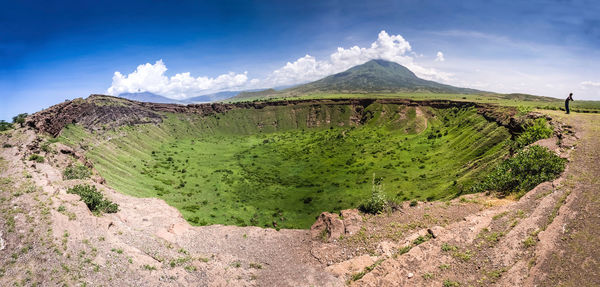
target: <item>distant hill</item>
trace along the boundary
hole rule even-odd
[[[142,102],[165,103],[169,103],[184,104],[183,102],[176,100],[168,98],[148,92],[140,92],[136,93],[120,93],[119,97],[131,100]]]
[[[239,91],[223,91],[221,92],[220,92],[194,97],[183,100],[186,103],[205,103],[210,102],[219,101],[233,97],[240,93]]]
[[[419,92],[423,92],[464,94],[481,93],[482,91],[471,89],[451,86],[419,78],[411,71],[407,68],[397,63],[384,60],[372,60],[362,64],[351,68],[343,72],[335,74],[313,82],[278,91],[271,89],[258,92],[244,93],[237,94],[236,99],[264,96],[293,96],[311,93],[321,92],[350,93]]]
[[[172,99],[149,92],[129,93],[123,93],[119,95],[119,97],[131,100],[143,102],[164,103],[186,104],[199,103],[205,103],[219,101],[236,96],[240,91],[224,91],[215,93],[203,95],[195,97],[179,100]]]

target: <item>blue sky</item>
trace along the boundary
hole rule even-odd
[[[571,90],[577,99],[600,100],[600,29],[600,5],[593,1],[316,1],[182,1],[1,1],[0,22],[0,119],[8,120],[17,113],[34,112],[63,101],[96,93],[148,90],[174,98],[182,98],[223,90],[239,90],[302,83],[333,73],[374,57],[387,58],[405,65],[422,77],[450,84],[499,92],[520,92],[563,98]]]

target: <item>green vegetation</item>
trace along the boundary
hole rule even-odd
[[[80,196],[82,201],[84,202],[93,213],[98,214],[103,212],[108,213],[116,213],[118,210],[118,204],[112,202],[104,198],[101,192],[97,191],[96,186],[84,185],[77,185],[73,187],[68,189],[67,192],[68,193],[76,194]]]
[[[348,281],[348,283],[362,279],[362,277],[372,271],[376,267],[384,261],[383,257],[382,259],[379,259],[371,265],[364,268],[364,270],[360,272],[353,274]]]
[[[530,144],[542,139],[548,138],[552,135],[553,131],[551,127],[547,123],[546,118],[537,118],[539,119],[532,120],[525,125],[524,132],[519,135],[515,141],[518,148],[523,147]]]
[[[459,282],[446,279],[445,281],[444,279],[442,286],[445,287],[456,287],[460,286],[460,283]]]
[[[89,169],[85,166],[80,164],[75,164],[77,165],[71,165],[67,166],[63,172],[63,180],[81,179],[85,179],[90,177],[91,173]]]
[[[302,104],[290,106],[267,106],[259,111],[252,109],[236,109],[220,114],[202,117],[186,114],[168,114],[161,125],[126,126],[93,134],[78,126],[70,126],[62,131],[61,141],[69,145],[87,147],[87,155],[94,163],[95,167],[111,186],[123,193],[143,197],[159,197],[179,209],[188,221],[196,225],[216,224],[249,225],[288,228],[308,228],[322,211],[336,212],[346,208],[354,208],[372,196],[372,173],[381,178],[382,194],[390,201],[433,200],[453,197],[478,181],[509,152],[511,136],[505,128],[488,121],[471,108],[457,108],[439,109],[391,104],[370,103],[357,115],[354,106],[348,105],[322,105]]]
[[[447,243],[443,243],[441,247],[441,250],[445,252],[453,251],[457,251],[458,249],[458,247],[453,245],[451,245]]]
[[[45,160],[43,156],[37,154],[34,154],[30,155],[28,159],[31,161],[34,161],[39,163],[43,163]]]
[[[373,175],[372,189],[372,193],[370,198],[366,201],[360,204],[358,208],[361,211],[365,213],[377,214],[383,211],[387,203],[385,195],[383,191],[383,187],[381,183],[382,178],[375,178],[375,175]]]
[[[6,131],[11,129],[13,128],[13,124],[11,123],[9,123],[3,120],[0,120],[0,132],[2,131]]]
[[[477,184],[472,187],[472,192],[481,192],[487,190],[497,192],[500,196],[505,196],[511,193],[515,193],[521,196],[540,183],[546,181],[554,179],[564,170],[566,159],[561,158],[547,148],[535,145],[520,151],[513,157],[506,160],[496,167],[482,182]]]
[[[21,128],[22,127],[24,126],[25,120],[28,115],[27,113],[23,113],[18,115],[14,117],[13,118],[13,124],[19,124]]]

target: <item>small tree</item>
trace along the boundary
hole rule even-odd
[[[21,126],[19,127],[23,127],[25,122],[25,118],[29,115],[27,113],[23,113],[18,115],[14,117],[13,118],[13,123],[15,124],[17,123]]]

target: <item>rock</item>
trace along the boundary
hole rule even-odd
[[[383,241],[381,242],[380,242],[377,248],[377,251],[382,254],[388,256],[388,257],[393,255],[394,253],[398,248],[399,247],[398,244],[388,241]]]
[[[409,272],[407,276],[409,278],[415,277],[413,276],[415,275],[411,272]]]
[[[341,213],[343,220],[345,231],[344,231],[346,235],[352,235],[360,231],[362,222],[362,218],[357,209],[350,209],[346,210],[342,210]]]
[[[316,222],[311,226],[311,238],[314,240],[320,240],[330,242],[339,238],[345,233],[344,222],[340,219],[338,215],[327,212],[323,212],[318,218]]]
[[[5,242],[3,238],[2,237],[3,233],[2,235],[2,231],[0,231],[0,251],[4,249],[6,245],[5,246]]]
[[[433,231],[432,229],[427,229],[428,234],[431,235],[431,236],[434,240],[436,237],[436,236]]]

